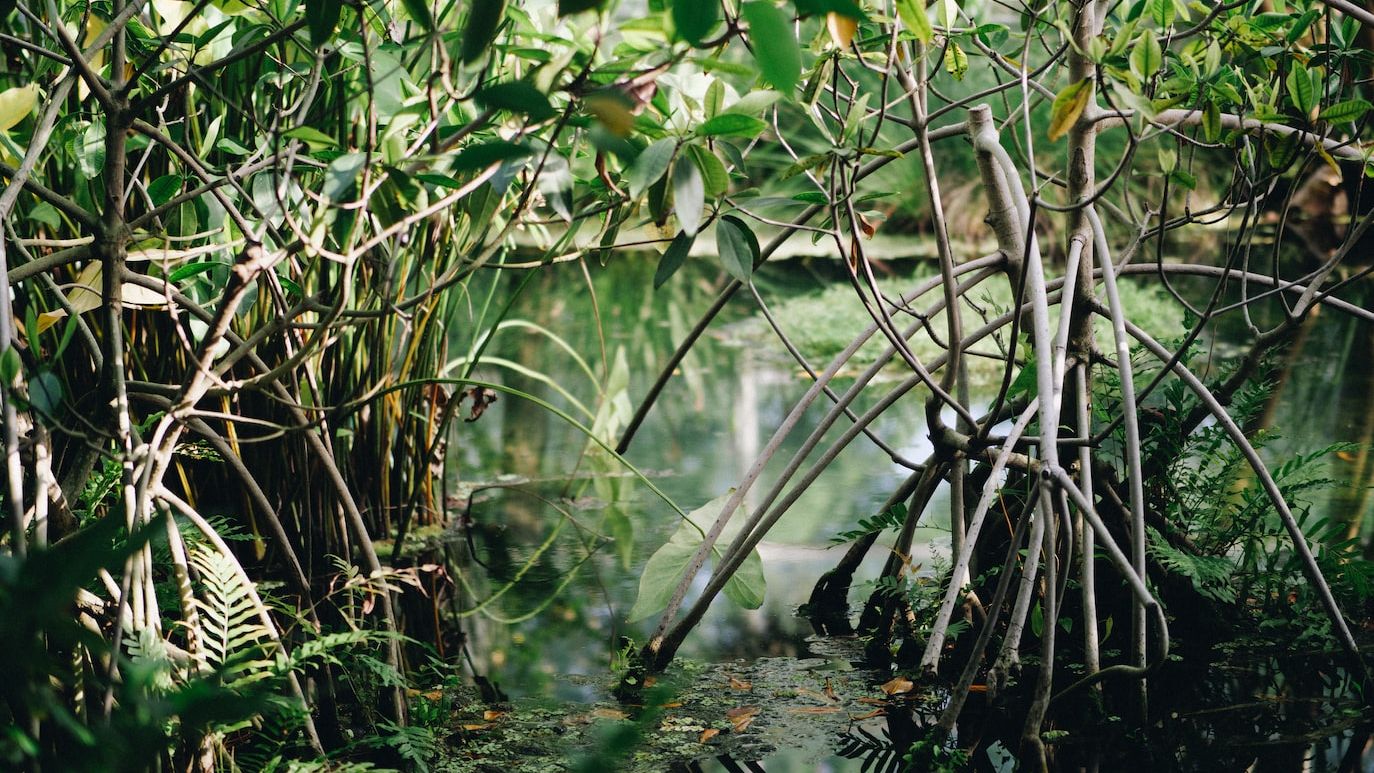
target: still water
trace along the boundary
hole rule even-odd
[[[590,448],[584,433],[535,404],[505,394],[478,420],[465,426],[450,483],[454,510],[467,510],[471,532],[449,551],[472,569],[464,578],[469,607],[510,585],[497,601],[462,622],[477,669],[515,700],[571,703],[604,700],[610,672],[627,641],[643,642],[655,620],[627,621],[645,560],[677,528],[678,518],[647,486]],[[508,324],[492,338],[474,375],[539,396],[588,426],[627,418],[674,347],[719,291],[715,270],[690,263],[676,279],[654,292],[652,258],[618,256],[605,267],[567,265],[535,277],[514,302]],[[671,499],[688,511],[734,487],[809,381],[753,316],[752,302],[742,292],[681,367],[625,455]],[[860,436],[785,515],[760,548],[768,583],[761,609],[745,611],[720,598],[682,648],[680,656],[704,663],[748,662],[767,657],[813,658],[824,645],[809,641],[811,628],[794,614],[817,580],[843,553],[830,539],[876,511],[909,472]],[[1261,422],[1288,431],[1265,450],[1274,459],[1340,440],[1367,443],[1374,433],[1369,397],[1374,331],[1326,310],[1315,318],[1280,369],[1279,382]],[[1363,449],[1340,453],[1330,473],[1351,482],[1317,503],[1368,541],[1371,461]],[[929,450],[922,397],[915,393],[887,410],[873,428],[907,459],[921,460]],[[815,291],[835,279],[832,266],[791,263],[768,267],[758,284],[771,305]],[[762,762],[769,770],[862,769],[865,758],[844,759],[845,742],[775,752]],[[927,575],[948,552],[947,498],[941,491],[917,535],[912,561]],[[1335,770],[1350,752],[1352,730],[1334,738],[1305,740],[1308,770]],[[754,492],[766,489],[821,416],[821,400],[786,441]],[[1223,364],[1246,329],[1227,318],[1204,344],[1215,363]],[[490,300],[474,292],[473,319],[483,306],[500,308],[518,282],[493,272]],[[861,603],[885,556],[875,549],[859,572],[851,599]],[[470,350],[474,335],[459,324],[451,337],[455,358]],[[1247,715],[1233,732],[1249,737],[1266,729]],[[862,320],[839,314],[817,325],[859,326]],[[704,769],[738,769],[729,762],[703,763]],[[995,754],[979,764],[998,768]]]

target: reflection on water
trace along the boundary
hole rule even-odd
[[[503,475],[533,481],[479,492],[471,501],[471,539],[449,547],[466,571],[462,605],[469,609],[498,596],[462,622],[477,669],[490,675],[511,695],[590,702],[598,690],[564,675],[606,676],[629,641],[643,642],[654,620],[626,623],[644,561],[677,527],[678,517],[643,484],[588,447],[587,439],[571,425],[531,402],[505,394],[479,421],[465,428],[456,481],[492,481]],[[661,363],[718,290],[707,270],[652,292],[652,262],[622,256],[606,267],[589,266],[592,287],[570,266],[536,277],[514,305],[511,317],[531,324],[502,329],[491,342],[475,375],[544,398],[588,426],[613,427],[645,392]],[[698,344],[638,435],[627,457],[685,510],[696,507],[736,484],[807,383],[797,367],[766,351],[708,336]],[[908,472],[861,436],[796,503],[761,546],[769,591],[762,609],[746,612],[721,599],[682,647],[684,657],[711,662],[767,656],[806,656],[809,627],[794,614],[817,578],[840,558],[829,539],[875,511]],[[1290,432],[1266,450],[1275,459],[1342,439],[1368,444],[1374,437],[1374,411],[1368,410],[1374,330],[1327,311],[1315,318],[1280,368],[1277,388],[1262,421]],[[911,459],[928,449],[921,396],[915,392],[882,415],[875,428],[879,436]],[[1321,503],[1366,540],[1373,526],[1368,488],[1353,483]],[[946,504],[937,497],[912,559],[927,571],[947,547]],[[1305,740],[1298,753],[1316,748],[1313,770],[1337,770],[1343,757],[1369,740],[1351,730],[1347,740]],[[765,272],[766,296],[774,298],[816,287],[793,265]],[[1235,314],[1215,325],[1209,347],[1216,364],[1232,353],[1226,342],[1247,336],[1245,321]],[[788,440],[751,496],[763,490],[817,422],[822,411],[814,408]],[[1340,454],[1336,475],[1358,482],[1374,477],[1374,459],[1362,449]],[[450,343],[456,357],[469,350],[470,336],[459,324]],[[855,580],[875,578],[884,556],[875,550]],[[514,283],[501,273],[493,273],[497,309]],[[774,758],[768,769],[804,769],[784,758]],[[742,295],[730,313],[736,320],[750,311]],[[876,726],[872,739],[846,740],[850,751],[884,735]],[[702,769],[742,769],[731,763],[703,763]],[[568,351],[597,355],[580,364]],[[1272,741],[1231,728],[1251,741]],[[623,394],[614,388],[624,377],[629,379]],[[825,764],[849,765],[838,755]],[[540,330],[565,338],[566,347]]]

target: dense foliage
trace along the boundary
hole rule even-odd
[[[403,558],[407,533],[448,522],[447,457],[494,398],[532,402],[583,431],[591,470],[624,469],[683,525],[650,559],[632,616],[659,622],[623,666],[627,691],[666,666],[717,594],[756,607],[765,592],[757,544],[843,447],[867,428],[892,400],[925,400],[934,450],[912,473],[881,513],[834,526],[852,549],[818,587],[812,613],[844,632],[852,571],[885,530],[899,536],[859,623],[877,659],[954,685],[930,753],[940,755],[972,685],[1013,686],[1024,652],[1037,655],[1023,677],[1021,759],[1042,767],[1050,700],[1068,686],[1061,659],[1084,673],[1072,689],[1119,689],[1144,717],[1148,679],[1169,656],[1169,606],[1200,604],[1281,615],[1299,597],[1303,632],[1344,649],[1349,673],[1364,676],[1347,615],[1364,613],[1371,576],[1348,533],[1293,509],[1305,460],[1268,470],[1244,400],[1318,307],[1374,319],[1340,293],[1367,273],[1370,11],[1345,0],[995,2],[991,0],[626,1],[12,0],[0,3],[0,277],[0,368],[6,472],[0,594],[2,757],[13,766],[272,768],[327,759],[426,765],[441,721],[414,721],[406,688],[444,636],[431,628],[487,605],[449,606],[446,566]],[[698,336],[789,236],[838,257],[870,326],[826,366],[812,365],[773,318],[779,341],[814,379],[743,481],[698,509],[677,505],[632,464],[634,432]],[[588,367],[598,400],[588,405],[556,384],[548,396],[478,376],[510,303],[480,276],[497,271],[516,295],[551,264],[607,262],[644,248],[659,252],[655,288],[671,282],[693,254],[719,261],[722,293],[634,410],[623,353]],[[954,559],[939,589],[913,594],[902,559],[939,483],[950,485]],[[931,237],[939,271],[897,297],[878,282],[868,244],[891,229]],[[1129,275],[1154,283],[1189,316],[1183,335],[1158,342],[1124,309],[1116,282]],[[835,404],[766,494],[748,497],[783,438],[825,397]],[[1249,346],[1217,373],[1190,354],[1216,320],[1240,316]],[[1132,642],[1117,658],[1099,651],[1099,629],[1112,611]],[[862,374],[841,384],[834,377],[869,338]],[[1007,533],[980,533],[989,512],[1008,514]],[[837,422],[844,439],[802,467]],[[977,302],[994,282],[1005,307]]]

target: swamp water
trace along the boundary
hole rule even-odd
[[[645,560],[677,529],[678,517],[639,480],[588,449],[585,435],[543,408],[505,394],[465,429],[449,483],[451,516],[468,528],[452,528],[439,539],[466,572],[457,579],[463,609],[481,608],[461,621],[475,672],[489,677],[510,704],[460,714],[439,770],[643,769],[726,770],[899,770],[916,728],[882,715],[890,676],[862,670],[855,642],[816,637],[795,611],[842,552],[830,539],[876,511],[909,472],[863,436],[858,438],[784,516],[760,547],[768,589],[762,608],[747,612],[720,598],[682,647],[678,664],[645,694],[664,706],[630,714],[608,695],[624,650],[647,637],[657,617],[627,623]],[[567,265],[533,279],[486,350],[474,376],[538,395],[588,426],[626,421],[668,355],[716,294],[713,269],[688,263],[678,280],[652,291],[653,260],[616,257],[608,267]],[[1148,763],[1159,769],[1240,770],[1258,758],[1261,770],[1374,770],[1368,723],[1338,672],[1317,655],[1301,691],[1288,671],[1308,662],[1276,653],[1241,662],[1180,665],[1157,676],[1213,686],[1213,700],[1183,704],[1143,734],[1121,724],[1103,731],[1135,756],[1112,765],[1110,738],[1104,771]],[[688,357],[625,455],[683,509],[691,510],[734,486],[808,382],[741,295]],[[1333,440],[1367,441],[1373,432],[1369,402],[1372,331],[1326,311],[1305,333],[1264,420],[1300,431],[1267,447],[1275,458]],[[827,313],[817,274],[834,270],[793,262],[762,271],[760,290],[805,352],[845,340],[865,322],[855,304]],[[929,450],[921,396],[914,394],[885,412],[873,428],[905,458],[919,461]],[[910,556],[919,576],[933,578],[948,550],[947,497],[941,492],[931,504]],[[1335,490],[1323,507],[1368,532],[1366,488]],[[985,770],[1010,770],[1011,753],[989,733],[972,765]],[[813,407],[755,488],[761,492],[819,418]],[[885,556],[876,548],[856,575],[851,602],[865,598]],[[473,296],[471,314],[503,306],[513,285],[500,271],[491,299]],[[1344,454],[1334,475],[1368,479],[1364,454]],[[459,325],[451,338],[455,356],[462,356],[472,337]],[[940,703],[917,686],[892,698]],[[1209,346],[1219,361],[1227,355],[1226,329]],[[811,361],[819,371],[830,357],[826,350]],[[1019,727],[1005,728],[1011,745]]]

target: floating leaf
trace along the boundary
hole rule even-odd
[[[1091,79],[1085,78],[1062,90],[1053,101],[1048,135],[1050,140],[1056,140],[1065,135],[1076,123],[1092,98]]]
[[[791,94],[800,78],[801,66],[801,53],[789,18],[768,0],[755,0],[743,5],[742,14],[749,25],[749,38],[754,47],[754,53],[764,80],[786,94]]]
[[[892,679],[880,686],[883,693],[890,696],[908,693],[914,688],[914,684],[911,680],[904,677],[899,676]]]

